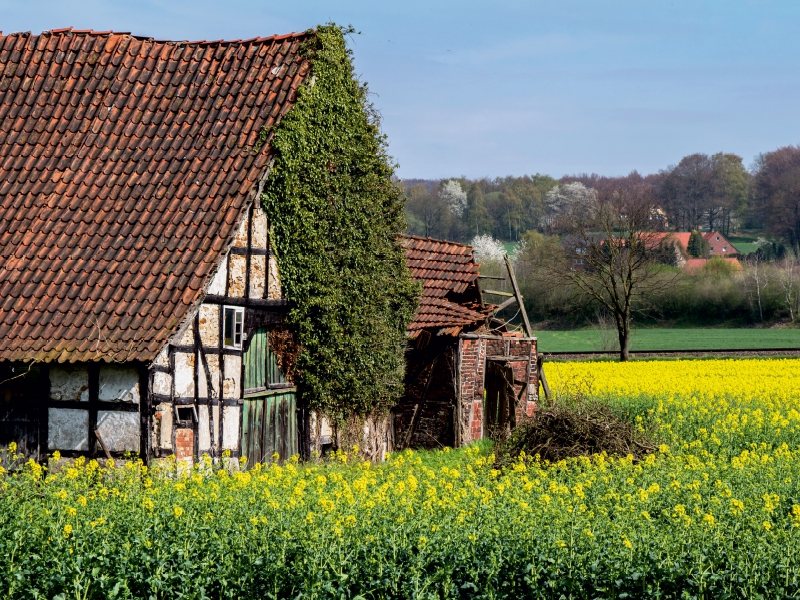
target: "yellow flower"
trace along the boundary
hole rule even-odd
[[[153,511],[154,505],[153,501],[149,498],[145,498],[142,503],[144,508],[149,511]]]
[[[173,509],[173,514],[174,512],[175,517],[181,517],[184,513],[184,512],[183,508],[177,505],[175,505]]]
[[[765,529],[765,530],[770,531],[771,527],[772,529],[772,525],[770,522],[766,521],[765,520],[762,524]]]
[[[633,550],[633,545],[631,541],[626,537],[623,537],[623,542],[624,546],[630,550]]]
[[[63,528],[63,535],[65,538],[69,537],[73,530],[72,526],[70,524],[66,524]]]
[[[79,497],[78,495],[77,502],[82,506],[86,506],[87,504],[87,500],[85,496],[81,495]]]

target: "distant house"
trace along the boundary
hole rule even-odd
[[[709,242],[709,252],[711,256],[728,257],[734,257],[740,254],[738,250],[725,237],[722,233],[715,231],[703,233],[703,237]]]
[[[698,260],[691,258],[687,250],[691,234],[690,232],[657,232],[647,234],[647,246],[650,248],[656,248],[660,245],[674,245],[676,252],[676,261],[678,265],[683,267],[687,265],[689,260]],[[713,231],[702,234],[709,244],[709,255],[724,258],[735,258],[741,253],[720,232]]]

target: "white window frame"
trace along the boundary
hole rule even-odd
[[[243,347],[243,342],[245,337],[244,328],[244,307],[228,306],[223,306],[223,326],[222,330],[223,340],[223,347],[227,349],[232,349],[241,350]],[[233,320],[231,332],[231,344],[228,343],[228,323],[229,315],[233,315]]]

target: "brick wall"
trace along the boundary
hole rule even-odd
[[[432,339],[430,345],[422,349],[411,347],[407,355],[407,377],[405,394],[392,410],[395,446],[402,446],[412,419],[415,405],[420,404],[421,412],[419,422],[411,439],[410,446],[427,448],[468,444],[484,437],[483,399],[487,356],[518,356],[526,360],[510,362],[516,382],[528,382],[527,392],[520,397],[523,387],[522,383],[513,385],[515,393],[520,399],[516,406],[517,422],[532,414],[538,398],[538,375],[536,365],[536,339],[465,334],[456,339],[446,336]],[[436,362],[434,369],[429,368],[435,358]]]
[[[483,438],[484,430],[483,402],[486,365],[487,357],[498,356],[518,356],[527,360],[509,363],[512,367],[515,381],[528,382],[527,392],[523,394],[516,406],[517,421],[532,415],[538,398],[538,374],[536,362],[537,348],[536,339],[495,336],[484,336],[467,334],[459,338],[459,373],[462,422],[461,427],[461,444],[465,445],[475,440]],[[522,393],[523,385],[515,383],[514,390],[517,397]]]
[[[178,428],[176,431],[176,445],[175,454],[178,459],[192,458],[194,454],[194,432],[192,429],[184,428]]]

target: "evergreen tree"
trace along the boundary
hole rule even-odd
[[[710,251],[710,243],[696,230],[692,230],[688,244],[687,251],[692,258],[708,258]]]

